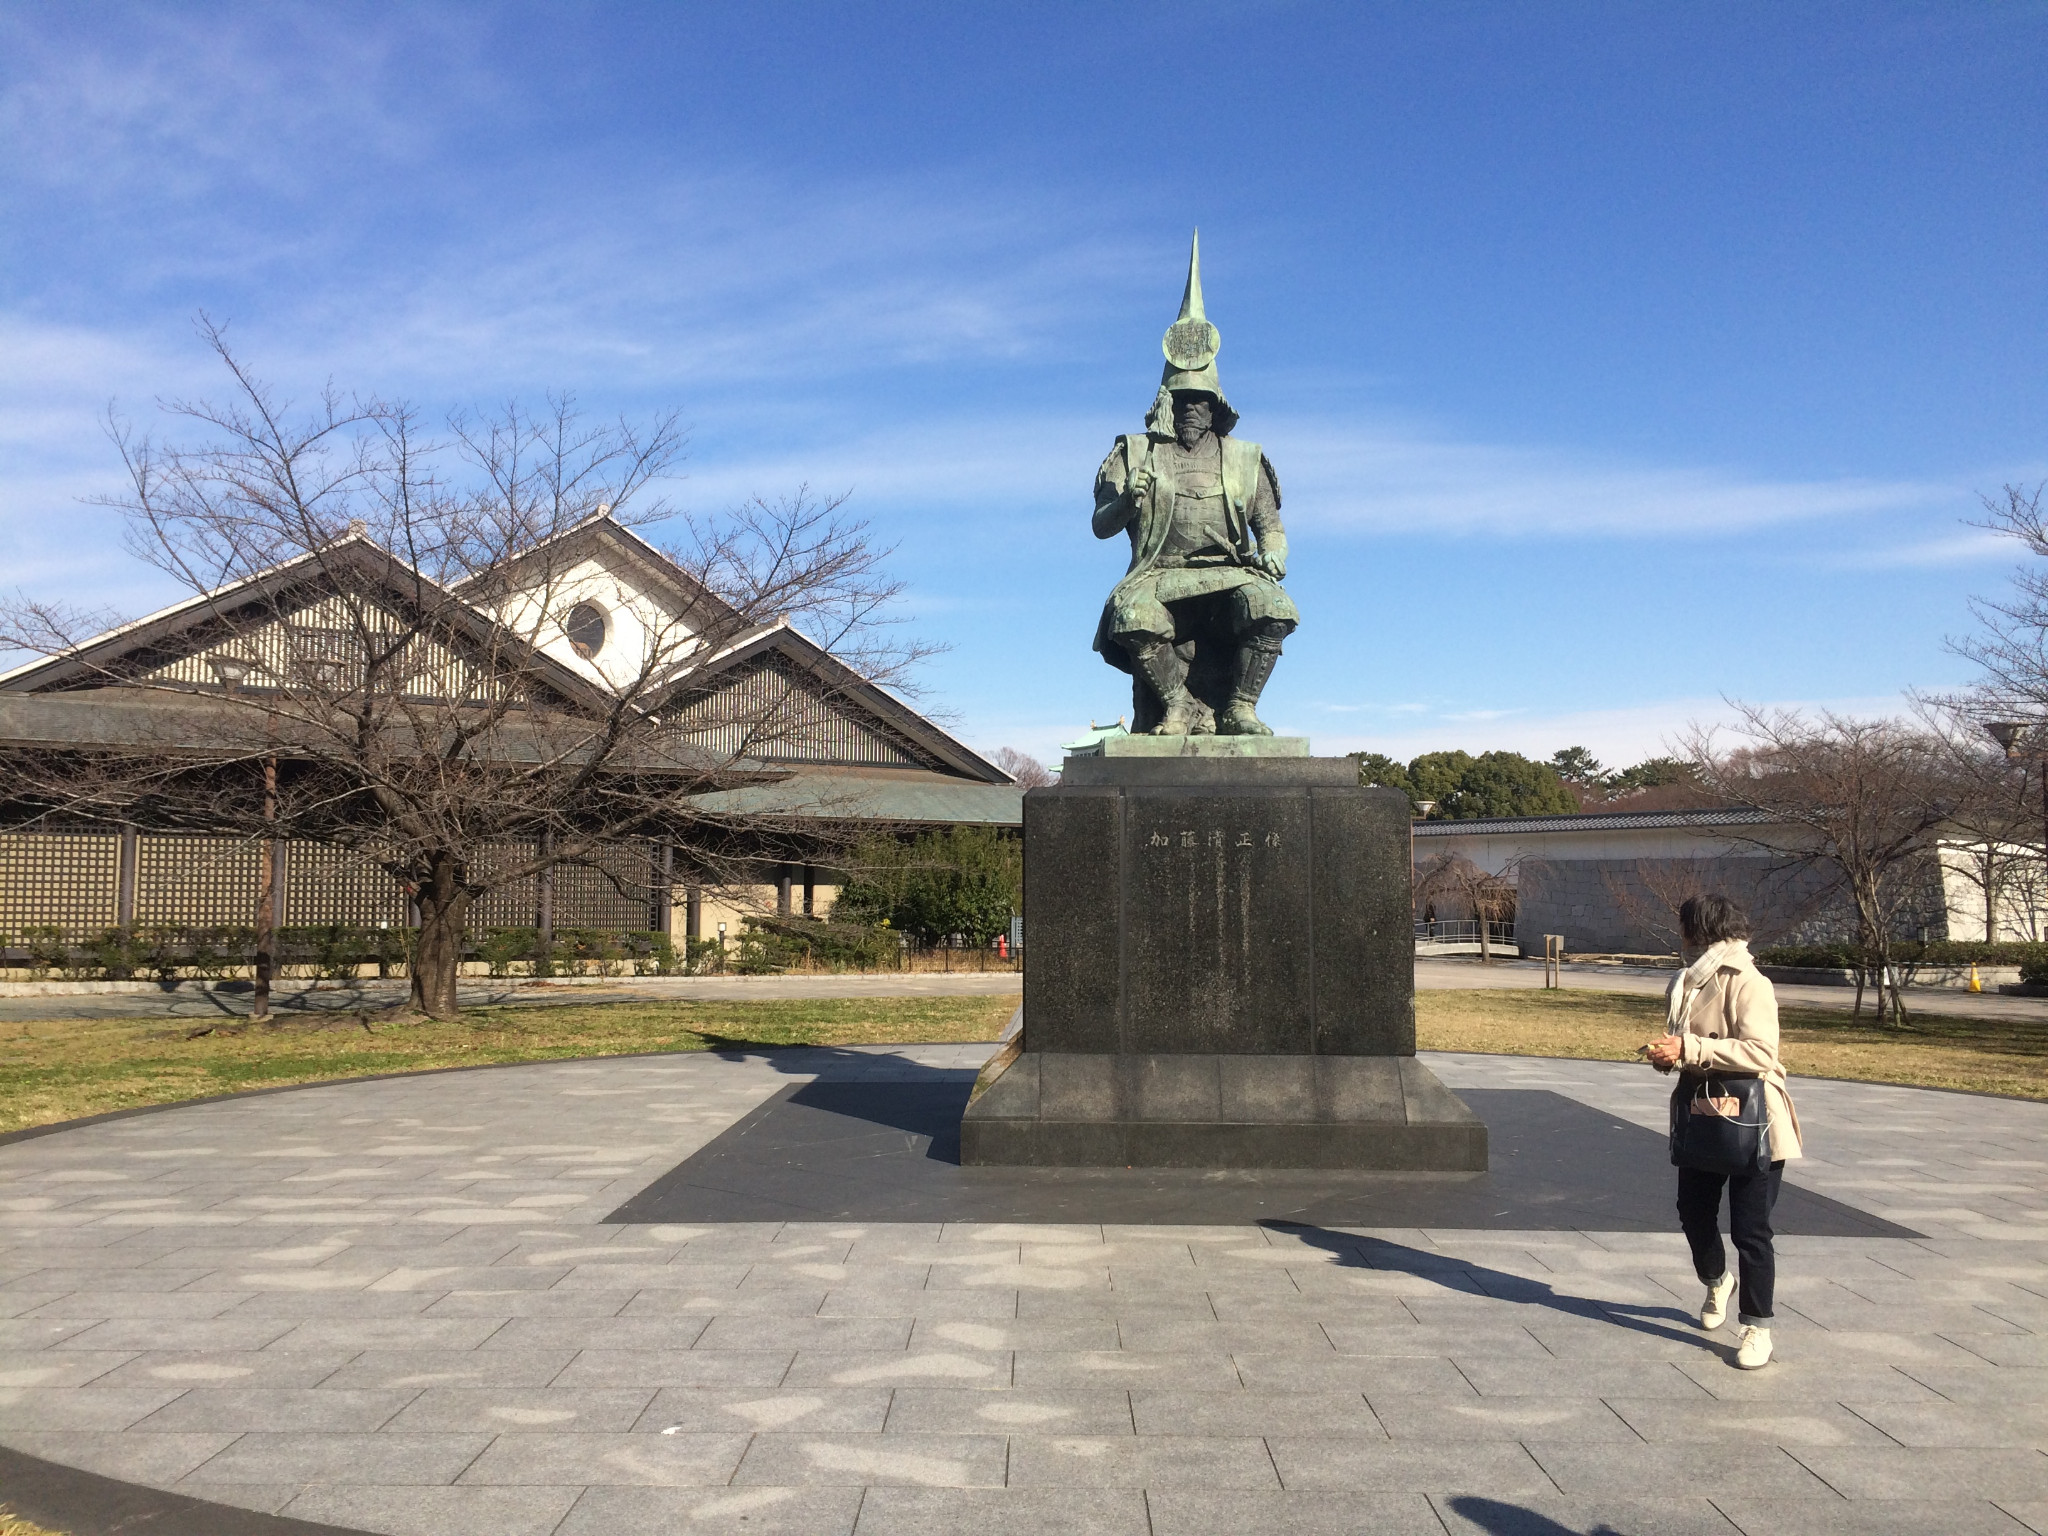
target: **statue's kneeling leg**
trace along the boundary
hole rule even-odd
[[[1270,621],[1254,625],[1240,636],[1229,702],[1217,718],[1216,727],[1219,734],[1244,735],[1273,735],[1272,730],[1257,717],[1255,707],[1281,653],[1282,642],[1290,626]]]
[[[1119,636],[1137,672],[1160,698],[1163,712],[1162,720],[1153,728],[1153,734],[1187,734],[1196,714],[1195,703],[1186,686],[1187,664],[1167,638],[1148,634]]]

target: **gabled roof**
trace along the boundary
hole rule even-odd
[[[879,724],[962,776],[1001,786],[1015,783],[1011,776],[977,754],[881,686],[862,676],[785,620],[741,634],[670,682],[662,694],[648,702],[649,712],[662,713],[682,697],[705,689],[715,681],[770,653],[818,679],[836,702],[848,703],[873,717]]]
[[[479,588],[497,582],[509,590],[518,590],[518,573],[546,555],[557,560],[571,562],[604,551],[616,553],[638,569],[650,587],[666,588],[684,609],[699,609],[722,623],[736,622],[739,615],[727,602],[646,539],[616,520],[607,509],[594,513],[499,566],[476,573],[453,584],[450,590],[474,599]]]
[[[502,639],[507,632],[472,604],[441,587],[364,535],[352,532],[326,548],[311,551],[107,631],[68,650],[0,674],[0,692],[45,692],[104,687],[147,664],[204,650],[222,638],[207,631],[253,611],[269,619],[295,591],[316,592],[336,589],[350,574],[360,578],[402,614],[427,608],[458,637],[482,644]],[[605,697],[577,673],[528,646],[522,646],[526,662],[542,683],[567,698],[597,708]]]
[[[92,693],[97,707],[146,711],[143,697],[190,690],[134,685],[137,678],[165,661],[202,653],[221,642],[220,628],[252,613],[272,621],[296,592],[330,590],[353,576],[404,614],[430,605],[436,620],[480,646],[504,645],[508,631],[472,600],[477,577],[443,589],[367,537],[353,533],[324,549],[308,553],[117,627],[67,650],[0,674],[0,694]],[[885,689],[862,676],[784,620],[741,632],[710,654],[692,658],[686,669],[641,704],[642,712],[658,714],[766,655],[816,680],[835,706],[869,718],[883,735],[897,737],[943,772],[991,785],[1010,785],[1010,777]],[[616,550],[682,598],[712,604],[736,620],[736,612],[645,541],[602,514],[567,531],[554,542],[584,541]],[[601,713],[617,704],[612,695],[531,645],[518,644],[522,666],[565,699]],[[84,740],[99,729],[77,718],[66,712],[60,736]]]

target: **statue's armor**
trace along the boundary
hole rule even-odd
[[[1166,451],[1176,492],[1168,532],[1159,563],[1163,565],[1196,565],[1229,562],[1234,541],[1230,529],[1223,481],[1221,441],[1212,436],[1206,438],[1191,452],[1175,441]]]

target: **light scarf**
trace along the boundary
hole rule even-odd
[[[1727,939],[1712,945],[1695,961],[1677,974],[1667,994],[1667,1035],[1684,1035],[1686,1013],[1691,1000],[1721,968],[1732,966],[1739,969],[1753,968],[1754,962],[1745,939]]]

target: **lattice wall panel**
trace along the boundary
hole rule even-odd
[[[320,844],[297,842],[288,845],[285,921],[293,925],[345,924],[366,927],[403,927],[407,921],[407,905],[402,887],[377,862],[354,850]]]
[[[94,932],[116,924],[119,839],[117,834],[20,832],[0,834],[0,930],[11,940],[25,927],[58,926],[74,933]]]
[[[502,883],[494,881],[491,889],[471,906],[468,926],[472,931],[502,927],[533,927],[537,919],[538,887],[533,876]],[[505,867],[532,857],[534,849],[528,844],[507,844],[492,847],[478,856],[480,876],[489,877],[493,866]]]
[[[648,925],[650,910],[649,886],[651,869],[646,845],[612,851],[602,857],[606,867],[618,876],[625,889],[623,896],[599,870],[581,866],[559,866],[554,872],[554,923],[557,928],[595,928],[619,930],[644,930]]]
[[[240,839],[142,834],[139,840],[136,919],[139,923],[254,925],[259,890],[260,854],[257,843]]]

